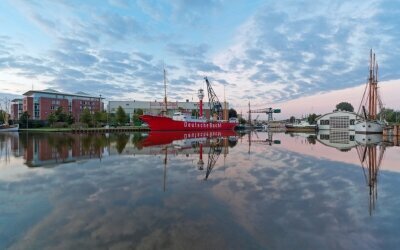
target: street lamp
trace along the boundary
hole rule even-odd
[[[102,110],[102,102],[101,104],[102,95],[100,94],[99,102],[100,108],[100,113]]]

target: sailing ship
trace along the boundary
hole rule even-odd
[[[358,113],[362,119],[356,121],[355,126],[355,132],[365,134],[382,134],[385,124],[382,120],[378,120],[378,108],[382,111],[383,105],[378,92],[378,63],[376,62],[375,53],[373,53],[371,48],[370,55],[369,76],[361,103],[359,108]]]
[[[206,76],[205,79],[207,86],[210,109],[212,117],[208,121],[203,114],[203,107],[204,89],[198,89],[199,107],[199,117],[194,117],[188,114],[181,112],[175,112],[172,117],[173,118],[167,116],[167,100],[166,91],[165,89],[164,109],[161,115],[141,115],[140,118],[143,122],[147,123],[150,129],[154,131],[192,131],[225,130],[233,130],[237,124],[237,121],[227,120],[223,120],[223,111],[222,106],[218,99]],[[165,69],[164,72],[164,87],[166,90],[166,84]]]

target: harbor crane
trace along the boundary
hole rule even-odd
[[[266,113],[268,116],[268,122],[274,121],[273,120],[273,114],[276,113],[281,113],[281,109],[276,109],[269,107],[271,108],[268,108],[252,110],[248,109],[250,110],[246,113],[249,113],[249,118],[251,113]]]
[[[207,86],[208,96],[209,100],[209,104],[211,113],[210,115],[212,116],[215,114],[217,115],[217,119],[222,119],[222,116],[223,108],[210,83],[207,77],[203,78],[205,79]]]

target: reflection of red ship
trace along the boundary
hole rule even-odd
[[[185,131],[169,131],[171,132],[151,131],[147,138],[140,142],[140,147],[145,147],[161,145],[165,145],[173,143],[175,141],[187,140],[192,139],[210,138],[223,137],[229,137],[238,135],[232,130],[220,130],[218,131],[195,131],[191,132]]]
[[[157,131],[151,131],[146,139],[140,142],[139,147],[153,147],[158,148],[160,145],[163,149],[162,151],[165,156],[164,159],[164,192],[166,189],[166,177],[168,157],[168,153],[172,153],[177,152],[174,150],[183,151],[190,149],[195,149],[199,155],[199,159],[197,163],[198,170],[204,170],[203,152],[204,148],[208,148],[208,156],[206,172],[204,180],[207,180],[220,155],[223,151],[225,158],[228,153],[228,146],[234,146],[237,141],[237,135],[235,131],[229,130],[221,130],[219,131],[194,131],[190,132],[186,131],[171,131],[167,132]],[[168,148],[174,149],[172,151]]]
[[[191,115],[180,112],[177,112],[173,114],[172,118],[165,116],[167,112],[167,98],[165,93],[164,102],[165,106],[163,111],[164,115],[155,116],[156,115],[143,115],[139,118],[144,122],[148,124],[150,130],[163,131],[193,131],[216,130],[233,130],[237,124],[236,119],[227,121],[226,114],[223,118],[223,108],[209,82],[207,78],[205,78],[207,85],[210,109],[213,119],[208,121],[203,115],[203,102],[204,94],[203,89],[199,89],[198,93],[199,101],[199,117],[192,117]],[[226,107],[224,111],[226,112]]]

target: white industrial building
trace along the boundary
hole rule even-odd
[[[165,108],[164,102],[152,101],[140,101],[135,100],[131,101],[109,101],[107,110],[111,113],[115,113],[120,105],[124,110],[130,117],[139,109],[143,110],[144,114],[160,115]],[[167,105],[168,112],[167,114],[172,116],[173,113],[178,111],[190,113],[194,110],[199,110],[199,102],[189,102],[188,100],[185,102],[168,102]],[[205,117],[209,118],[210,114],[209,103],[207,102],[203,102],[203,112]],[[229,111],[229,103],[226,103],[226,107]],[[222,103],[223,108],[225,103]]]
[[[317,121],[318,129],[321,130],[355,130],[354,126],[355,122],[358,117],[357,113],[345,111],[338,110],[340,111],[334,111],[330,113],[325,114],[321,116],[316,119]]]

